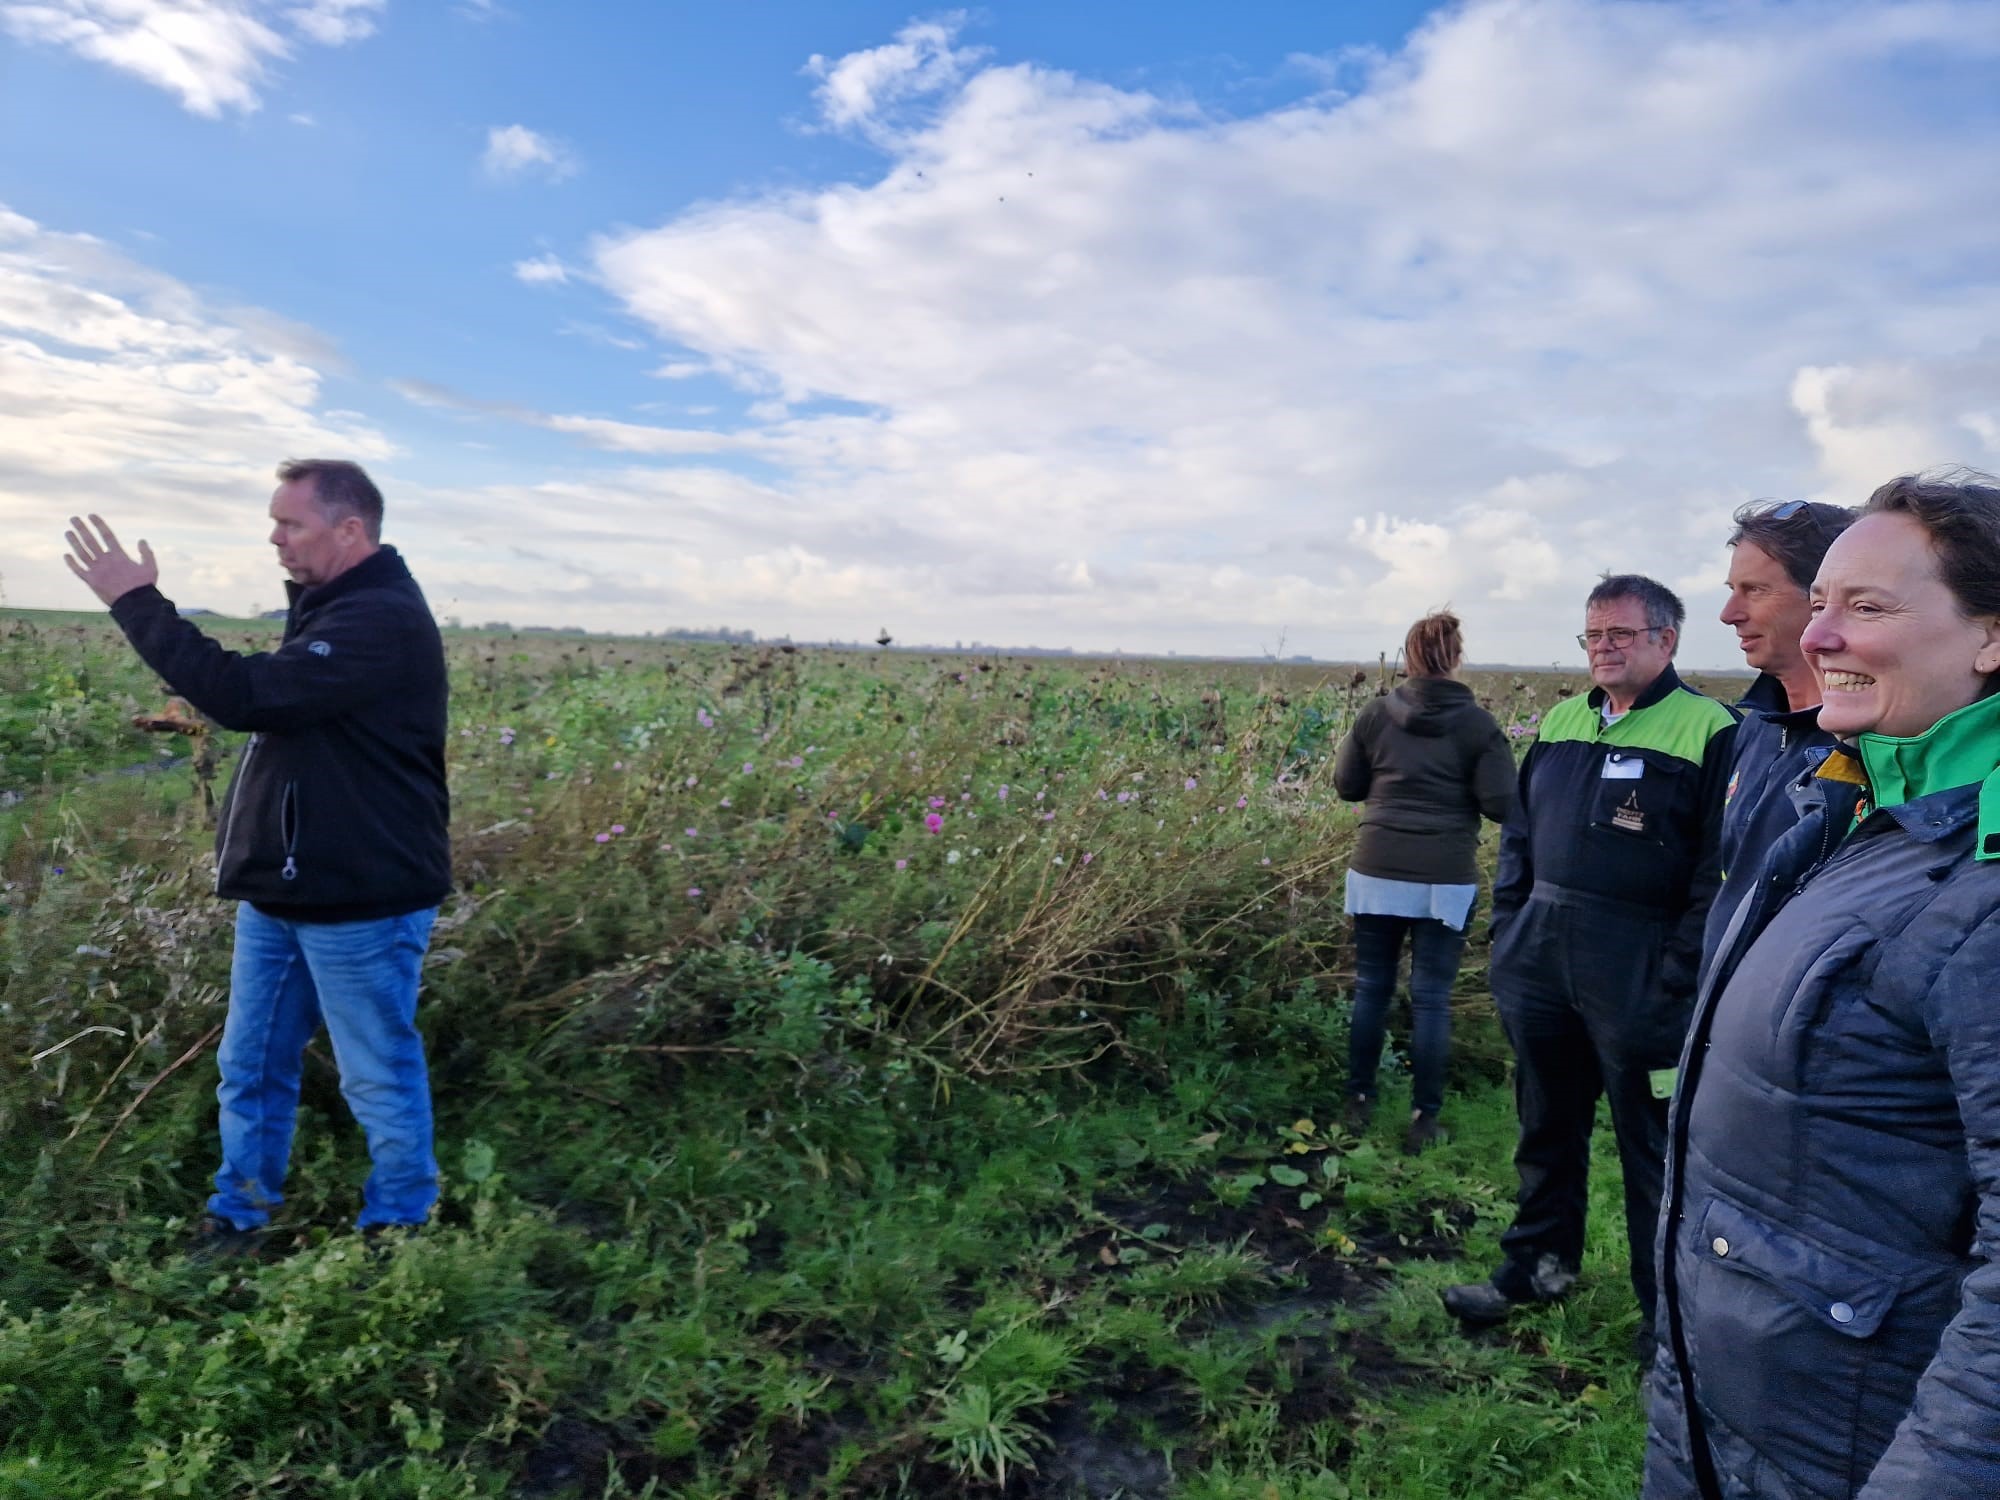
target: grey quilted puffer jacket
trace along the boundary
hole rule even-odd
[[[1843,839],[1859,789],[1809,775],[1797,785],[1802,821],[1776,844],[1704,976],[1674,1102],[1660,1236],[1660,1348],[1654,1373],[1645,1500],[1943,1500],[2000,1496],[2000,861],[1977,861],[1978,786],[1945,791],[1872,813]]]

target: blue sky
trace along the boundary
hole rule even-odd
[[[1689,597],[1688,662],[1729,664],[1730,638],[1714,623],[1729,510],[1746,498],[1804,495],[1854,502],[1892,473],[1948,461],[2000,467],[2000,205],[1982,192],[2000,135],[2000,8],[1982,2],[1679,4],[1523,0],[1425,5],[998,4],[962,12],[870,4],[540,5],[521,0],[0,0],[0,506],[8,603],[80,603],[58,560],[61,518],[84,505],[156,544],[174,598],[229,609],[279,597],[260,514],[278,458],[309,452],[359,456],[385,483],[391,525],[442,615],[629,629],[724,623],[768,633],[1209,651],[1371,656],[1426,607],[1457,606],[1478,658],[1565,661],[1581,594],[1603,568],[1652,570]]]

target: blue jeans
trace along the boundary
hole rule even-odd
[[[1466,936],[1435,919],[1358,914],[1352,917],[1356,950],[1356,980],[1350,1034],[1348,1091],[1351,1097],[1373,1096],[1390,1004],[1394,994],[1403,939],[1407,932],[1412,946],[1410,993],[1413,1022],[1410,1052],[1413,1077],[1412,1107],[1434,1115],[1441,1108],[1450,1037],[1450,998]]]
[[[381,920],[311,924],[273,918],[242,902],[237,913],[230,1002],[220,1048],[219,1123],[223,1155],[207,1210],[241,1230],[263,1225],[281,1202],[297,1109],[304,1048],[324,1022],[330,1038],[345,1099],[364,1131],[372,1163],[358,1225],[422,1223],[439,1195],[430,1097],[422,1040],[414,1025],[420,970],[436,914],[435,908]]]

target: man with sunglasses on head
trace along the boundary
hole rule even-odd
[[[1583,647],[1595,687],[1551,709],[1521,767],[1515,810],[1504,826],[1493,903],[1490,986],[1516,1059],[1518,1213],[1502,1239],[1503,1262],[1487,1281],[1446,1289],[1445,1305],[1469,1327],[1500,1323],[1516,1306],[1563,1299],[1576,1280],[1584,1247],[1590,1136],[1600,1096],[1607,1097],[1621,1160],[1631,1276],[1642,1317],[1633,1346],[1642,1362],[1650,1361],[1655,1293],[1653,1241],[1662,1185],[1668,1099],[1694,994],[1704,920],[1719,883],[1720,811],[1736,718],[1733,710],[1684,686],[1671,665],[1686,610],[1672,590],[1642,575],[1604,577],[1586,599]]]
[[[1716,951],[1763,852],[1800,818],[1789,788],[1833,744],[1833,736],[1819,729],[1821,683],[1798,643],[1811,618],[1809,588],[1832,541],[1857,517],[1855,511],[1822,502],[1752,503],[1735,512],[1726,600],[1718,618],[1735,630],[1746,662],[1760,674],[1737,706],[1744,716],[1736,735],[1724,799],[1721,838],[1723,886],[1707,917],[1704,957]]]

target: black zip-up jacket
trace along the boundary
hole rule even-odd
[[[447,683],[441,636],[418,586],[394,548],[386,547],[318,588],[287,584],[291,605],[280,649],[246,655],[229,651],[176,613],[174,606],[151,585],[125,593],[111,613],[141,657],[178,694],[223,728],[251,732],[223,803],[216,840],[218,896],[250,902],[270,914],[298,920],[363,920],[404,914],[439,904],[451,885],[445,758]]]
[[[1342,800],[1365,802],[1359,839],[1349,867],[1366,876],[1425,884],[1475,884],[1480,816],[1499,822],[1507,817],[1513,802],[1516,765],[1506,737],[1466,684],[1444,678],[1413,678],[1364,706],[1336,752],[1334,786]]]

